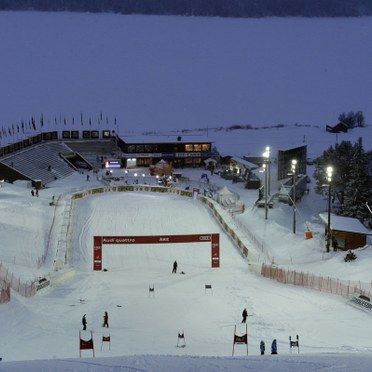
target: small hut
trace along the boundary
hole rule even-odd
[[[367,238],[372,235],[372,231],[367,229],[358,219],[350,217],[338,216],[331,213],[330,220],[330,233],[332,245],[336,245],[338,249],[343,250],[347,250],[359,248],[367,245]],[[327,230],[328,226],[328,213],[323,213],[319,215]]]
[[[335,126],[326,125],[326,131],[332,133],[341,133],[339,132],[347,133],[349,128],[347,124],[343,122],[338,122]]]

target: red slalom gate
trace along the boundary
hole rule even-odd
[[[163,235],[141,236],[94,236],[93,239],[94,243],[93,254],[93,271],[102,271],[102,248],[104,244],[157,244],[180,243],[197,243],[203,242],[211,244],[211,267],[216,268],[220,267],[220,255],[219,234],[190,234],[186,235]]]

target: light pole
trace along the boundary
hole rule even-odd
[[[331,185],[333,169],[330,165],[326,169],[327,178],[328,186],[328,216],[326,244],[326,251],[330,253],[330,244],[331,232],[330,234],[331,228]]]
[[[268,147],[266,147],[264,154],[263,152],[264,163],[263,165],[265,173],[265,180],[264,189],[265,195],[264,193],[265,203],[265,218],[267,221],[268,217],[268,197],[269,177],[269,166],[270,148]]]
[[[265,153],[264,151],[263,155],[266,160],[267,168],[268,176],[268,195],[270,195],[271,194],[270,189],[271,182],[270,177],[271,170],[270,163],[270,155],[271,155],[270,151],[270,147],[268,145],[265,149]]]
[[[295,235],[296,231],[296,170],[297,160],[293,159],[291,164],[292,178],[292,195],[293,215],[293,232]]]

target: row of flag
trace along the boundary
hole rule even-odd
[[[105,125],[105,129],[109,129],[110,127],[117,128],[117,120],[115,115],[110,121],[109,115],[104,115],[101,111],[95,118],[91,115],[86,116],[81,112],[78,118],[59,115],[60,117],[54,116],[54,118],[46,117],[42,113],[39,120],[32,116],[29,120],[23,120],[19,123],[11,125],[7,127],[3,126],[0,131],[0,140],[7,139],[14,139],[14,137],[19,135],[37,131],[51,130],[55,129],[53,126],[57,127],[63,124],[64,126],[75,127],[75,125],[94,127]]]

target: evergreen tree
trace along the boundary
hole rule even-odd
[[[366,205],[369,196],[368,181],[368,159],[362,145],[362,140],[360,137],[358,141],[354,146],[354,153],[350,161],[350,169],[346,183],[344,193],[344,199],[340,213],[342,215],[356,218],[363,222],[367,218],[370,216]]]
[[[365,127],[365,119],[362,111],[357,111],[355,114],[355,118],[356,126],[359,127]]]
[[[326,175],[326,169],[329,165],[333,167],[332,186],[334,193],[343,192],[347,181],[350,170],[350,160],[354,153],[353,146],[350,141],[342,141],[339,145],[338,143],[335,147],[331,146],[323,152],[323,155],[316,160],[316,165],[314,173],[314,177],[316,180],[316,192],[321,194],[324,189],[324,185],[327,184]]]
[[[364,127],[365,125],[365,119],[362,111],[358,111],[354,113],[355,112],[351,111],[346,114],[344,112],[339,115],[338,120],[346,124],[349,128],[360,127]]]
[[[369,179],[372,156],[371,152],[365,153],[362,144],[361,137],[354,146],[348,141],[343,141],[334,147],[332,146],[323,152],[322,156],[316,159],[316,165],[314,173],[314,177],[316,180],[316,192],[321,193],[328,188],[323,187],[327,185],[326,172],[326,167],[333,166],[332,187],[332,191],[334,195],[338,195],[341,205],[340,214],[346,216],[358,218],[362,223],[370,219],[370,214],[366,205],[366,201],[371,200],[372,192],[369,186]]]

